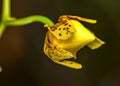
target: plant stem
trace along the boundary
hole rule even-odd
[[[3,2],[2,6],[3,4],[2,9],[2,21],[4,22],[10,18],[11,12],[11,8],[10,3],[11,5],[10,0],[3,0]]]
[[[9,21],[5,23],[9,26],[19,26],[29,24],[35,22],[39,22],[44,24],[48,24],[49,26],[53,26],[54,24],[49,18],[41,15],[31,15],[33,16],[24,17],[26,18],[17,19],[10,21]]]
[[[9,19],[10,19],[10,0],[3,0],[2,4],[3,2],[2,7],[2,12],[0,26],[0,39],[5,30],[6,24],[5,26],[5,22]]]
[[[10,1],[12,0],[3,0],[2,6],[3,4],[2,9],[2,13],[0,25],[0,39],[3,34],[7,26],[19,26],[29,24],[34,22],[38,22],[49,25],[49,26],[53,26],[54,24],[49,18],[41,15],[37,15],[29,16],[24,18],[18,19],[14,19],[16,18],[11,17],[11,8],[10,3],[11,5]]]
[[[2,22],[0,25],[0,38],[1,38],[5,30],[5,26],[6,27]]]

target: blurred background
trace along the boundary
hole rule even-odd
[[[83,22],[82,23],[88,28],[95,33],[97,37],[98,37],[106,42],[107,43],[98,49],[93,51],[86,47],[82,49],[78,52],[77,57],[78,57],[76,61],[82,64],[83,64],[83,69],[79,70],[76,70],[72,69],[53,63],[43,52],[43,45],[45,36],[47,29],[43,28],[43,24],[37,23],[33,23],[28,25],[16,27],[7,27],[7,28],[4,34],[0,40],[0,64],[3,69],[3,70],[0,74],[0,86],[120,86],[120,51],[120,0],[11,0],[12,12],[12,16],[19,18],[35,14],[47,16],[55,22],[57,22],[57,20],[61,15],[68,14],[95,19],[99,21],[94,25]],[[0,0],[0,14],[1,16],[2,1],[4,0]]]

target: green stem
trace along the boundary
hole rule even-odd
[[[35,22],[39,22],[44,24],[48,24],[49,26],[53,26],[54,24],[49,18],[41,15],[32,15],[34,16],[29,16],[24,18],[18,19],[17,19],[10,21],[9,21],[5,23],[9,26],[19,26],[29,24]]]
[[[5,30],[5,26],[6,27],[3,23],[1,24],[0,25],[0,38],[1,38]]]
[[[2,6],[3,4],[2,9],[2,21],[8,20],[10,18],[11,12],[10,13],[11,9],[10,3],[11,5],[10,0],[3,0],[3,2]]]
[[[5,26],[5,22],[8,21],[6,20],[10,18],[10,0],[3,0],[2,4],[3,2],[2,7],[2,12],[0,24],[0,39],[5,30],[6,24]]]
[[[18,19],[14,19],[16,18],[11,17],[11,8],[10,3],[11,5],[10,1],[12,0],[3,0],[2,13],[0,25],[0,39],[5,30],[7,26],[19,26],[29,24],[34,22],[38,22],[49,25],[49,26],[53,26],[54,24],[49,18],[41,15],[37,15],[29,16],[24,18]]]

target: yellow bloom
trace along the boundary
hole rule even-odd
[[[89,19],[76,16],[68,15],[65,15],[61,16],[58,20],[58,24],[57,22],[54,26],[50,27],[52,26],[45,25],[45,27],[47,27],[49,31],[47,32],[44,44],[44,53],[52,60],[56,63],[72,68],[77,69],[81,69],[82,67],[82,65],[78,63],[71,61],[66,60],[66,59],[75,58],[76,58],[76,54],[78,50],[79,50],[85,46],[87,46],[92,49],[96,49],[98,48],[105,43],[106,42],[104,42],[95,36],[93,32],[92,32],[82,25],[79,21],[83,21],[94,24],[95,22],[96,24],[96,20]]]

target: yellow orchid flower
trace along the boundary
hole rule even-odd
[[[52,60],[56,63],[72,68],[77,69],[81,69],[82,67],[82,65],[73,61],[66,60],[72,58],[76,58],[76,54],[78,50],[79,50],[85,46],[87,46],[92,49],[96,49],[100,47],[102,45],[106,43],[104,42],[95,36],[95,34],[89,30],[78,21],[83,21],[93,24],[97,23],[96,22],[96,20],[84,18],[76,16],[68,15],[65,15],[61,16],[58,20],[58,24],[57,22],[54,26],[50,26],[46,25],[44,26],[48,28],[48,32],[47,32],[44,44],[44,53]]]

